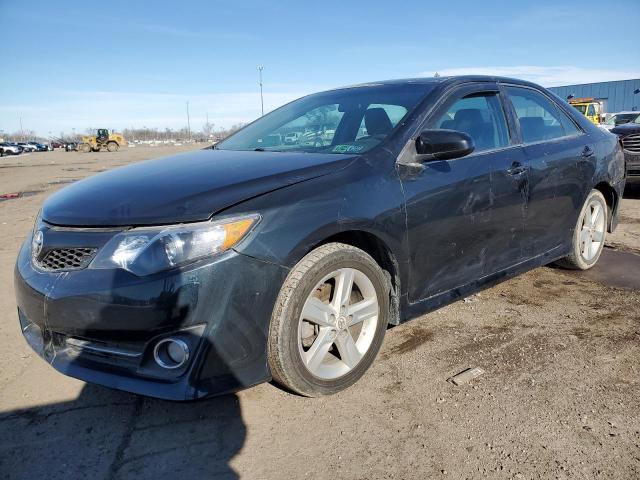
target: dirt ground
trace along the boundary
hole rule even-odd
[[[30,350],[19,331],[13,289],[13,266],[18,249],[45,197],[67,183],[105,169],[190,148],[186,147],[149,147],[91,154],[48,152],[0,159],[0,193],[25,192],[20,198],[0,201],[0,339],[0,479],[76,479],[170,478],[171,473],[186,478],[298,479],[303,478],[384,479],[468,478],[527,479],[639,479],[640,467],[640,185],[628,188],[622,205],[621,224],[595,270],[581,274],[550,267],[541,268],[388,331],[382,351],[372,368],[358,384],[335,397],[304,399],[267,384],[234,394],[193,403],[173,403],[144,398],[88,384],[60,375]],[[478,366],[486,372],[468,385],[455,386],[446,379],[467,368]]]

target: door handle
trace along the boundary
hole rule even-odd
[[[587,158],[593,156],[595,152],[593,148],[587,145],[586,145],[583,150],[581,154],[582,157]]]
[[[517,177],[520,176],[528,171],[528,167],[527,167],[519,162],[515,161],[514,161],[511,166],[511,167],[506,170],[507,174],[511,176]]]

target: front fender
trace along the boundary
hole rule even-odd
[[[225,214],[252,212],[259,212],[263,218],[254,233],[236,248],[238,252],[290,268],[312,249],[334,235],[349,231],[362,231],[377,237],[388,247],[401,265],[406,261],[406,223],[403,194],[393,163],[384,158],[380,161],[363,157],[342,171],[296,184],[249,200],[226,211]]]

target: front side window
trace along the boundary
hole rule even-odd
[[[432,90],[432,86],[428,84],[371,85],[324,92],[299,99],[266,115],[217,145],[216,149],[223,150],[313,152],[340,154],[363,153],[383,142],[406,115]]]
[[[579,133],[580,131],[570,119],[563,113],[548,99],[540,93],[530,89],[515,87],[506,87],[519,123],[523,143],[530,143],[549,140]]]
[[[439,116],[431,123],[430,128],[456,130],[469,134],[474,141],[476,152],[508,146],[509,142],[508,131],[505,116],[498,96],[494,93],[483,93],[475,94],[459,99],[449,106],[443,114]]]
[[[596,114],[595,108],[593,104],[589,104],[587,110],[587,115],[590,116],[595,116]]]

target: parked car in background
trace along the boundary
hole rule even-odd
[[[0,154],[5,155],[17,155],[22,153],[24,149],[20,146],[14,143],[8,142],[3,142],[1,143],[0,144]]]
[[[34,145],[28,142],[19,142],[18,145],[26,152],[33,152],[37,151],[37,147]]]
[[[601,127],[610,130],[615,127],[621,125],[629,123],[633,123],[640,124],[640,111],[629,111],[627,112],[621,112],[611,115],[606,121],[601,124]]]
[[[78,149],[78,143],[76,142],[68,142],[70,143],[66,143],[64,147],[66,152],[71,151],[77,151]]]
[[[40,152],[44,151],[48,151],[50,150],[49,145],[44,144],[37,142],[31,142],[31,144],[35,146],[36,150],[36,151]]]
[[[284,135],[284,140],[285,144],[289,144],[289,145],[298,143],[297,142],[300,137],[300,132],[289,132]]]
[[[626,162],[627,178],[634,181],[640,181],[640,122],[637,116],[634,121],[625,123],[612,128],[609,132],[617,134],[622,144]]]
[[[507,78],[468,76],[378,82],[309,95],[265,115],[210,149],[128,165],[74,183],[49,196],[18,255],[14,281],[21,331],[32,348],[63,374],[119,389],[174,400],[187,400],[241,389],[272,379],[301,395],[316,396],[336,393],[352,385],[368,370],[377,355],[389,324],[398,324],[528,270],[552,262],[583,271],[597,264],[607,233],[614,231],[625,181],[624,155],[618,138],[596,126],[564,101],[536,84]],[[282,135],[297,126],[324,139],[294,146],[282,144]]]
[[[60,148],[64,148],[64,144],[58,141],[52,141],[50,144],[50,145],[52,148],[53,149]]]

